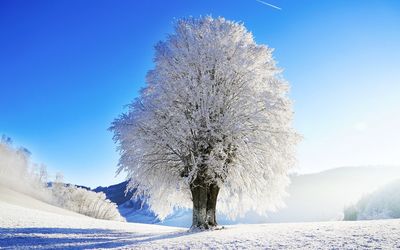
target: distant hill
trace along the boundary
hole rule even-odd
[[[118,209],[120,213],[126,220],[130,222],[147,223],[152,224],[161,222],[156,218],[154,213],[150,211],[148,205],[144,203],[141,199],[136,199],[132,200],[132,198],[134,191],[125,192],[128,182],[129,181],[124,181],[124,182],[106,187],[97,187],[91,191],[97,192],[101,192],[105,193],[106,197],[110,200],[118,205]]]
[[[80,185],[76,185],[68,183],[63,183],[64,185],[68,187],[70,186],[74,186],[80,188],[86,189],[87,190],[91,190],[91,188],[86,186]],[[54,182],[47,182],[47,187],[52,187]]]
[[[376,166],[374,167],[344,167],[328,170],[318,173],[292,176],[290,185],[286,191],[290,194],[285,200],[286,207],[281,209],[275,213],[270,213],[267,220],[269,222],[298,222],[319,221],[338,220],[343,219],[343,211],[344,207],[356,202],[363,196],[375,190],[385,184],[396,179],[400,179],[400,167],[382,167]]]
[[[357,203],[350,206],[345,209],[344,213],[345,215],[344,220],[366,220],[389,219],[400,218],[400,179],[396,179],[396,180],[385,185],[372,193],[362,197]]]
[[[91,191],[97,192],[101,192],[105,193],[107,198],[118,205],[118,206],[126,202],[132,198],[133,192],[131,191],[125,194],[126,186],[127,188],[128,181],[124,181],[124,182],[106,187],[99,186]]]
[[[239,218],[233,221],[229,220],[223,216],[218,216],[220,224],[251,223],[280,222],[301,222],[320,221],[341,220],[343,217],[343,208],[359,200],[362,196],[395,179],[400,179],[400,167],[376,167],[342,167],[311,174],[297,175],[291,176],[291,183],[287,189],[289,196],[284,199],[286,206],[273,213],[269,213],[267,217],[258,215],[252,212],[247,213],[244,218]],[[133,192],[129,192],[125,195],[127,181],[107,187],[99,187],[93,190],[97,192],[104,192],[108,199],[118,204],[121,215],[131,222],[154,223],[161,223],[156,217],[146,204],[142,204],[141,200],[132,201],[131,199]],[[191,210],[178,210],[167,218],[162,224],[177,226],[190,226],[191,222]]]

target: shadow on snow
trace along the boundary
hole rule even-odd
[[[0,249],[26,248],[26,249],[34,247],[40,249],[86,249],[109,248],[113,248],[139,244],[142,243],[155,241],[163,239],[174,238],[184,236],[192,233],[186,231],[170,233],[165,233],[160,235],[150,234],[143,234],[139,233],[114,230],[96,229],[84,229],[62,228],[0,228]]]

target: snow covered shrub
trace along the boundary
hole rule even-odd
[[[106,198],[105,194],[101,192],[98,193],[71,185],[67,185],[61,182],[62,179],[58,176],[57,180],[52,184],[51,191],[52,191],[54,204],[63,208],[91,217],[99,219],[122,221],[126,221],[120,214],[117,208],[117,205]]]
[[[24,148],[14,148],[11,142],[11,139],[3,135],[0,144],[0,185],[28,195],[43,201],[49,202],[51,199],[51,195],[48,189],[46,188],[47,184],[47,173],[46,168],[43,164],[41,166],[34,164],[30,161],[30,152]]]
[[[0,142],[0,185],[28,195],[41,200],[55,205],[64,208],[92,217],[102,219],[124,221],[119,212],[116,205],[105,198],[105,193],[98,193],[90,191],[70,185],[65,185],[61,173],[57,174],[55,182],[52,183],[51,187],[47,187],[47,182],[48,174],[44,165],[37,165],[30,162],[30,152],[24,148],[15,149],[12,145],[11,140],[7,137],[3,136]]]
[[[400,180],[396,180],[370,194],[365,196],[359,200],[356,204],[345,208],[344,213],[344,220],[366,220],[379,219],[400,218]]]

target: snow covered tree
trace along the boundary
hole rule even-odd
[[[291,103],[287,95],[289,87],[281,75],[281,71],[276,65],[272,55],[273,50],[264,45],[256,44],[251,33],[241,24],[220,18],[205,17],[178,20],[175,25],[175,32],[167,37],[166,41],[159,42],[155,48],[155,68],[147,73],[147,85],[141,92],[140,96],[129,105],[129,110],[114,121],[110,129],[114,132],[114,139],[118,144],[121,155],[118,172],[126,171],[130,180],[128,189],[136,189],[136,196],[144,197],[154,212],[162,220],[177,207],[193,208],[193,217],[192,228],[208,229],[216,226],[216,209],[232,218],[243,215],[250,209],[262,214],[275,209],[282,204],[281,198],[288,181],[287,172],[294,164],[294,150],[299,137],[291,126],[292,114]]]
[[[30,157],[31,154],[29,150],[23,147],[15,148],[12,144],[12,140],[8,137],[3,135],[0,140],[0,185],[28,195],[46,202],[49,202],[51,198],[50,193],[46,188],[47,184],[46,181],[47,171],[44,165],[41,166],[39,171],[39,165],[32,163]]]
[[[93,191],[78,187],[68,184],[63,183],[63,178],[61,174],[57,174],[56,180],[50,189],[51,193],[52,191],[53,203],[55,205],[88,216],[95,218],[108,220],[125,221],[125,219],[121,216],[119,212],[116,204],[107,199],[105,194],[101,192],[97,193]]]

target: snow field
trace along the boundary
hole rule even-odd
[[[0,249],[145,249],[263,249],[267,248],[276,249],[361,249],[369,248],[390,249],[400,248],[400,220],[359,221],[349,222],[293,223],[245,225],[229,226],[222,230],[189,233],[187,229],[155,225],[110,221],[94,219],[55,207],[34,199],[25,199],[27,196],[16,193],[12,193],[13,199],[6,198],[4,187],[0,192]]]

